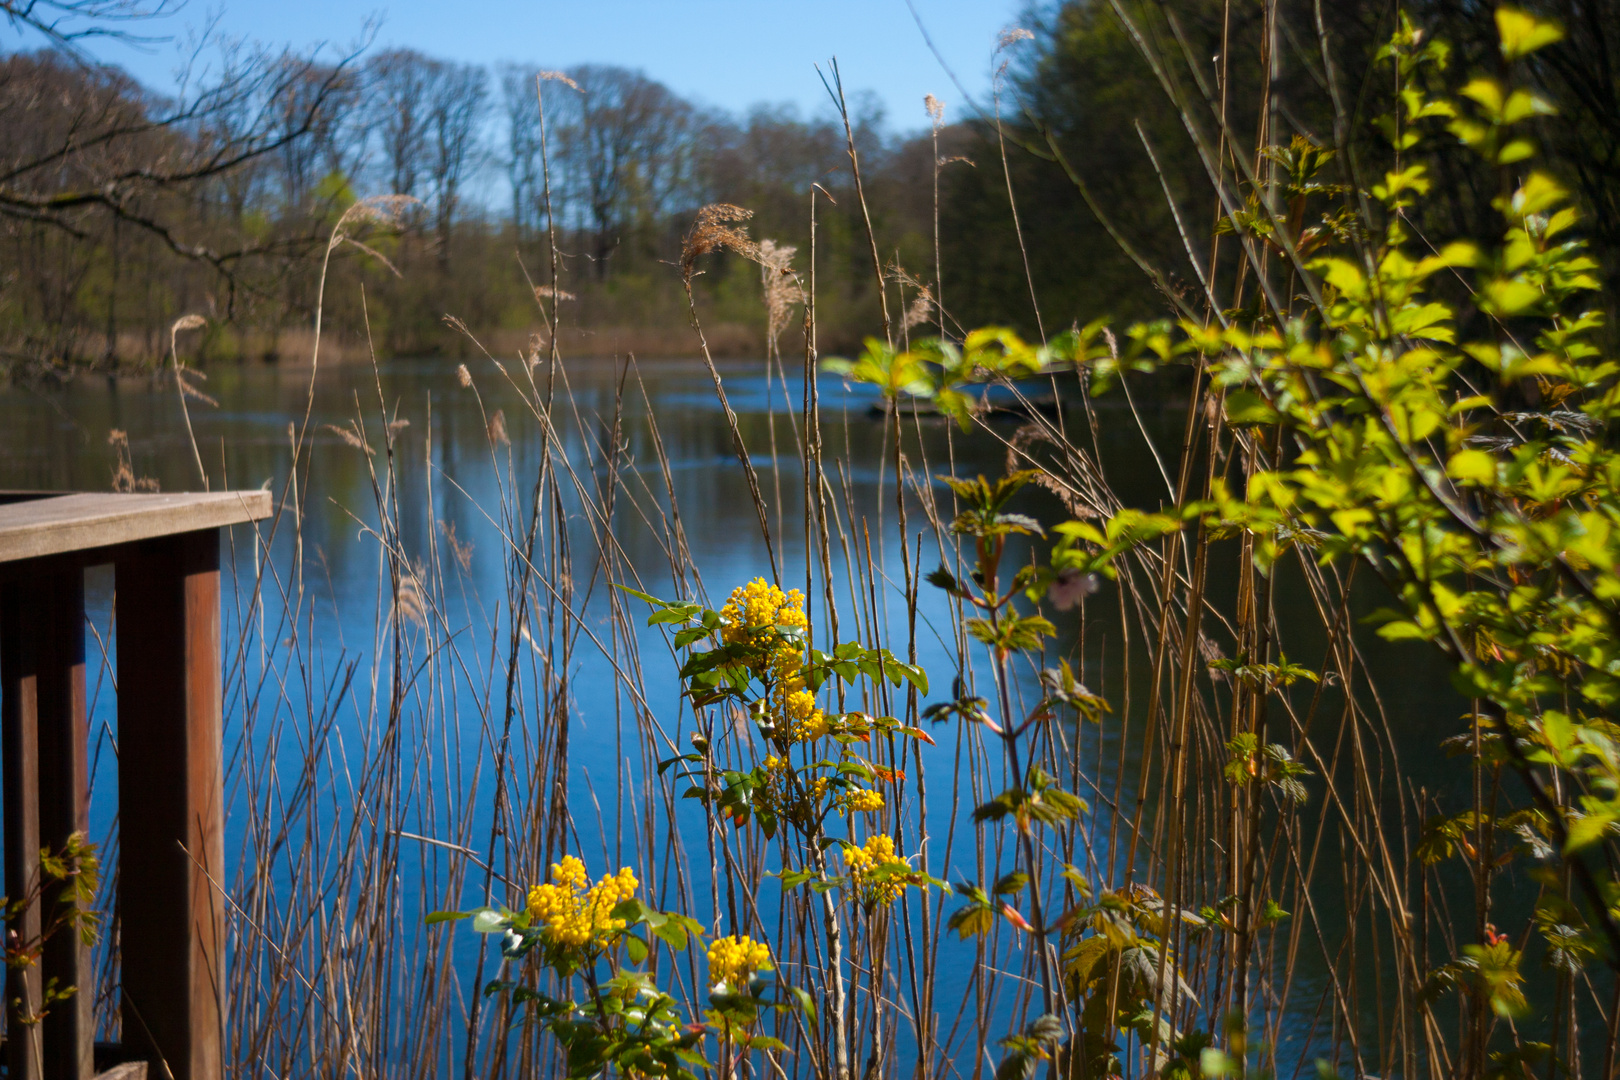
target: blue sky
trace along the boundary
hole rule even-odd
[[[756,102],[794,102],[807,115],[821,111],[827,99],[813,66],[837,55],[847,90],[871,89],[883,103],[892,129],[911,130],[925,126],[922,96],[931,92],[946,102],[950,117],[962,116],[961,94],[930,50],[905,0],[484,0],[479,3],[415,0],[223,0],[209,6],[193,0],[152,30],[175,40],[141,48],[118,42],[98,43],[93,52],[122,66],[156,89],[172,87],[182,42],[213,19],[222,34],[298,47],[327,41],[334,50],[359,38],[369,18],[380,19],[377,46],[408,46],[441,57],[480,62],[514,60],[558,69],[582,62],[603,62],[638,68],[699,103],[739,111]],[[936,47],[969,92],[977,96],[987,89],[996,37],[1017,22],[1028,0],[911,0]],[[0,25],[0,41],[10,48],[20,44],[15,34]]]

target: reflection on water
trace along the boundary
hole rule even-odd
[[[303,531],[304,584],[317,594],[307,613],[323,665],[368,671],[388,593],[376,543],[364,534],[378,522],[371,467],[354,440],[382,447],[384,425],[396,421],[395,454],[401,506],[399,546],[414,561],[451,536],[469,551],[462,612],[469,648],[490,648],[487,607],[504,595],[506,550],[495,523],[513,512],[511,493],[526,491],[540,462],[539,425],[495,370],[478,372],[476,392],[460,385],[453,360],[405,360],[386,363],[377,377],[366,367],[329,368],[315,382],[311,418],[314,442]],[[769,572],[770,560],[706,372],[694,362],[646,363],[626,381],[610,364],[570,370],[569,423],[558,425],[576,493],[568,510],[585,622],[605,634],[605,584],[588,577],[596,546],[577,490],[597,483],[584,438],[604,447],[617,428],[627,481],[614,512],[613,535],[647,591],[670,594],[672,560],[664,544],[668,484],[707,596],[717,605],[733,585]],[[127,431],[134,473],[171,491],[199,486],[172,383],[85,380],[60,390],[11,389],[0,394],[0,487],[106,490],[117,464],[108,432]],[[191,403],[198,448],[215,485],[286,491],[293,433],[311,402],[307,370],[245,366],[212,368],[206,390],[219,404]],[[892,470],[885,458],[883,423],[868,416],[871,399],[828,380],[821,389],[831,479],[838,488],[843,542],[861,552],[868,541],[887,582],[900,581],[901,544],[892,516]],[[607,835],[584,840],[587,851],[625,843],[616,814],[631,809],[642,778],[629,775],[639,757],[625,752],[621,694],[602,655],[582,644],[569,682],[579,733],[570,765],[581,830],[601,819]],[[768,381],[760,364],[725,367],[729,395],[759,470],[786,582],[803,581],[805,544],[794,430],[782,417],[799,402],[800,384]],[[1420,654],[1383,648],[1364,641],[1369,666],[1380,676],[1405,780],[1413,787],[1443,792],[1458,772],[1427,749],[1455,729],[1461,705]],[[1116,768],[1119,726],[1138,721],[1125,710],[1125,655],[1142,643],[1122,640],[1119,607],[1105,590],[1088,605],[1084,636],[1074,615],[1062,616],[1055,654],[1078,654],[1088,683],[1115,703],[1109,723],[1080,733],[1080,767],[1099,783]],[[1001,471],[1011,430],[968,435],[928,422],[906,452],[915,473]],[[1101,455],[1111,483],[1128,501],[1155,508],[1166,485],[1135,422],[1118,412],[1103,417]],[[944,595],[924,586],[919,621],[919,661],[931,672],[935,700],[947,692],[958,661]],[[1289,658],[1317,668],[1325,640],[1305,589],[1285,578],[1275,592],[1280,623],[1299,628]],[[944,848],[953,812],[948,798],[934,798],[927,811],[933,873],[953,880],[980,876],[962,827],[953,852]],[[645,651],[649,709],[679,713],[672,662],[660,639],[649,638]],[[942,955],[940,1001],[960,1001],[975,957],[969,948],[947,945]],[[1314,1012],[1325,976],[1308,949],[1295,979],[1297,1009]],[[893,587],[878,599],[886,643],[900,653],[904,640],[903,604]],[[1095,798],[1087,860],[1109,864],[1107,800]],[[1211,594],[1222,603],[1235,592],[1236,550],[1217,549]],[[1343,929],[1343,895],[1325,887],[1315,913],[1328,940]],[[110,577],[93,575],[88,597],[97,626],[106,627]],[[951,775],[955,740],[944,736],[925,756],[930,774]],[[96,769],[98,830],[105,830],[112,771],[105,758]],[[95,694],[98,752],[114,725],[109,690]],[[465,745],[487,755],[477,715],[462,704]],[[1145,421],[1173,449],[1182,418],[1165,414]],[[235,546],[239,582],[253,579],[254,546],[240,538]],[[1063,515],[1056,501],[1037,493],[1026,508],[1049,522]],[[270,560],[287,567],[293,558],[290,529],[279,531]],[[1316,705],[1320,716],[1335,715],[1338,690],[1328,688]],[[512,440],[509,447],[488,437],[497,410]],[[921,546],[924,572],[939,559],[931,535]],[[267,635],[288,635],[271,603]],[[697,917],[711,923],[721,917],[717,902]],[[646,420],[655,415],[665,462]],[[481,903],[470,884],[460,902]],[[1134,742],[1124,772],[1135,776]],[[339,725],[336,737],[366,738]]]

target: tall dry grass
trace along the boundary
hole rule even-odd
[[[230,925],[228,1059],[239,1076],[490,1077],[560,1075],[565,1063],[513,997],[479,992],[499,974],[547,987],[538,971],[503,972],[504,959],[463,927],[423,924],[427,911],[518,901],[565,851],[600,869],[633,866],[652,904],[770,940],[782,975],[813,994],[822,1022],[778,1025],[789,1051],[735,1069],[838,1079],[987,1077],[1047,992],[1064,998],[1072,1031],[1095,1000],[1126,1076],[1158,1076],[1183,1053],[1176,1039],[1203,1030],[1227,1046],[1240,1028],[1261,1069],[1297,1076],[1319,1058],[1355,1077],[1467,1076],[1480,1014],[1434,1001],[1426,977],[1489,898],[1488,882],[1459,882],[1413,858],[1434,795],[1407,786],[1385,688],[1374,684],[1355,618],[1365,608],[1352,575],[1303,559],[1261,577],[1247,545],[1198,531],[1138,547],[1065,621],[1074,673],[1112,707],[1100,729],[1052,722],[1033,729],[1028,757],[1092,807],[1048,832],[1034,858],[1018,858],[1011,835],[970,812],[1018,779],[983,725],[930,726],[922,710],[954,691],[1021,713],[1051,655],[1000,679],[953,601],[927,626],[926,566],[966,576],[971,556],[949,526],[960,508],[934,477],[954,474],[968,440],[1036,476],[1035,511],[1082,519],[1207,497],[1218,478],[1240,483],[1269,448],[1224,424],[1217,390],[1200,376],[1166,440],[1130,397],[1097,403],[1080,382],[1052,387],[1067,407],[1053,416],[1030,403],[1025,424],[938,433],[921,411],[887,411],[878,461],[856,460],[824,413],[815,325],[816,255],[756,243],[734,208],[714,208],[693,229],[683,271],[717,248],[759,259],[769,306],[767,443],[746,438],[693,307],[693,323],[766,558],[757,573],[803,590],[817,641],[856,640],[914,661],[934,633],[955,667],[933,671],[934,695],[876,692],[851,706],[930,730],[938,746],[876,760],[905,774],[876,823],[929,876],[984,885],[1021,864],[1048,905],[1044,936],[1003,917],[965,941],[948,928],[957,898],[914,891],[885,921],[768,883],[790,853],[756,832],[710,823],[658,769],[699,730],[734,718],[698,716],[670,692],[675,651],[613,583],[718,607],[735,581],[710,581],[688,525],[707,508],[680,505],[670,456],[633,361],[624,360],[606,408],[581,402],[555,336],[476,353],[461,381],[484,415],[491,497],[468,503],[498,541],[499,590],[474,596],[467,541],[433,517],[448,478],[435,468],[430,416],[407,443],[379,373],[369,399],[356,399],[344,447],[316,447],[306,417],[287,431],[292,468],[278,482],[278,514],[258,530],[235,530],[225,701],[234,874],[223,886]],[[348,514],[376,568],[371,638],[349,651],[324,636],[310,522],[319,514]],[[1223,311],[1279,271],[1271,255],[1212,249],[1206,310]],[[1231,742],[1249,734],[1308,769],[1296,789],[1230,782]],[[332,508],[310,481],[315,453],[356,453],[369,481],[368,505]],[[1614,1039],[1616,1010],[1590,985],[1571,988],[1562,1035],[1575,1050]],[[1263,170],[1269,129],[1248,140],[1222,127],[1208,144],[1216,188]],[[1164,490],[1116,489],[1110,424],[1139,430]],[[885,306],[949,323],[937,289],[895,267],[882,278]],[[660,978],[695,1016],[706,998],[698,955],[661,960]],[[1279,662],[1285,652],[1319,676],[1289,688],[1213,661]],[[116,1036],[116,903],[97,997],[104,1033]],[[584,720],[592,740],[612,739],[616,775],[589,777],[575,764]],[[579,715],[575,682],[587,670],[612,714]],[[535,297],[544,327],[561,286],[556,262]],[[1089,978],[1087,941],[1110,942],[1101,982]],[[623,542],[632,525],[659,555],[637,561]],[[426,498],[413,499],[400,475],[408,463],[426,476]],[[877,465],[876,491],[856,477]]]

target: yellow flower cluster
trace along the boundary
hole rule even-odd
[[[797,589],[787,592],[759,578],[735,589],[720,612],[724,644],[756,643],[778,629],[803,630],[808,624],[803,608],[803,596]],[[797,660],[797,650],[789,646],[787,650]]]
[[[733,991],[743,989],[754,972],[772,969],[767,946],[744,935],[717,938],[710,946],[707,955],[711,985],[724,984]]]
[[[723,643],[768,646],[768,653],[750,664],[756,675],[771,682],[772,716],[786,744],[794,744],[822,737],[827,731],[826,719],[800,675],[803,658],[802,647],[792,638],[780,636],[781,631],[802,631],[808,626],[802,594],[798,590],[784,591],[760,578],[735,589],[720,612]]]
[[[910,872],[910,867],[904,858],[896,854],[892,838],[886,834],[876,834],[869,838],[861,848],[846,844],[843,850],[843,856],[856,891],[866,903],[885,905],[891,903],[902,893],[906,883],[902,878],[894,877],[878,882],[871,881],[873,873],[880,870],[892,870],[898,872]]]
[[[787,728],[789,742],[794,743],[812,741],[827,734],[828,728],[823,712],[816,706],[815,697],[795,674],[787,679],[778,692],[781,716]]]
[[[605,876],[587,890],[588,878],[584,864],[577,857],[565,856],[552,867],[552,882],[533,886],[528,895],[527,910],[533,922],[543,928],[546,936],[556,944],[579,946],[591,944],[607,947],[625,926],[624,920],[612,918],[611,913],[621,902],[632,898],[639,884],[630,867],[622,867],[616,875]]]
[[[885,799],[882,793],[876,790],[854,789],[848,789],[839,797],[839,804],[849,813],[872,813],[882,810],[885,805]]]
[[[761,808],[789,818],[805,819],[812,815],[827,793],[829,783],[826,778],[818,778],[808,784],[800,777],[798,791],[794,792],[788,761],[771,754],[763,763],[766,773],[766,784],[759,797]]]

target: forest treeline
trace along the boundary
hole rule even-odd
[[[955,329],[998,321],[1035,336],[1102,316],[1133,320],[1167,309],[1161,291],[1200,295],[1200,280],[1237,271],[1210,258],[1220,218],[1243,208],[1219,206],[1200,150],[1108,2],[1039,5],[994,48],[997,92],[978,103],[959,100],[942,71],[940,99],[910,115],[886,117],[869,97],[850,93],[844,115],[761,105],[740,116],[700,107],[639,72],[595,63],[556,73],[518,64],[468,65],[398,48],[328,56],[231,46],[177,96],[162,96],[63,47],[0,57],[0,349],[14,377],[151,364],[166,352],[174,319],[200,313],[210,322],[191,348],[211,357],[295,358],[308,346],[316,288],[333,223],[358,198],[387,193],[412,197],[391,227],[333,253],[326,317],[340,340],[370,338],[390,354],[470,349],[447,314],[503,352],[550,332],[533,300],[534,287],[560,295],[556,332],[575,355],[689,351],[687,300],[675,264],[697,208],[720,201],[751,210],[750,235],[796,249],[792,264],[807,281],[813,211],[818,343],[839,350],[884,327],[879,278],[898,329],[905,313]],[[1347,145],[1341,176],[1378,177],[1392,162],[1375,111],[1345,101],[1349,129],[1335,133],[1331,85],[1367,96],[1395,16],[1389,4],[1287,2],[1268,36],[1260,2],[1236,0],[1225,51],[1221,1],[1130,6],[1164,45],[1207,60],[1193,93],[1249,131],[1257,72],[1271,72],[1270,123],[1317,146]],[[1566,26],[1567,39],[1536,57],[1533,73],[1559,110],[1536,124],[1548,161],[1581,197],[1593,249],[1612,272],[1620,246],[1620,0],[1537,5]],[[695,284],[712,345],[735,354],[763,353],[766,322],[759,267],[732,256]],[[1424,147],[1436,196],[1423,204],[1448,234],[1476,234],[1502,189],[1502,177],[1443,147]],[[1453,71],[1492,70],[1491,11],[1450,0],[1419,0],[1406,8],[1417,25],[1453,44]],[[1318,47],[1319,18],[1332,49]],[[1319,229],[1346,227],[1327,214]]]

